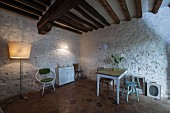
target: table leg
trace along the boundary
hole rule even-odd
[[[100,82],[100,78],[97,74],[97,96],[99,96],[99,90],[100,84],[99,86]]]
[[[119,96],[120,84],[120,79],[118,79],[116,80],[117,88],[117,104],[119,104]]]

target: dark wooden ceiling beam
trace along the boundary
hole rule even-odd
[[[161,5],[163,0],[155,0],[154,6],[152,12],[152,13],[156,14],[158,11]]]
[[[29,0],[13,0],[16,1],[28,6],[41,11],[46,11],[46,7],[33,1]]]
[[[129,13],[127,5],[125,0],[119,0],[120,5],[125,16],[127,21],[130,21],[131,20],[130,13]]]
[[[58,19],[57,22],[58,22],[65,25],[78,30],[84,32],[88,32],[86,31],[85,31],[81,29],[78,28],[80,27],[75,26],[75,25],[68,22],[64,21],[60,19]]]
[[[84,11],[79,7],[77,6],[78,7],[73,8],[86,18],[92,22],[97,26],[100,28],[104,28],[104,26],[100,23],[90,16]]]
[[[136,6],[137,18],[142,18],[142,4],[141,0],[135,0]]]
[[[120,22],[120,21],[116,14],[113,10],[109,4],[106,0],[99,0],[100,2],[106,10],[111,17],[115,22],[117,24],[121,23]]]
[[[38,20],[40,18],[37,16],[23,11],[9,6],[4,4],[0,3],[0,8],[2,8],[9,11],[16,13],[20,15],[22,15],[26,17],[30,17],[29,18]]]
[[[15,1],[11,0],[0,0],[0,3],[4,4],[17,9],[22,10],[25,12],[27,12],[38,16],[42,16],[42,12],[34,9],[30,7],[24,5]]]
[[[88,31],[92,31],[93,29],[85,26],[85,25],[82,24],[71,18],[67,16],[64,15],[58,19],[62,19],[62,20],[70,23],[73,24],[81,29],[83,29],[86,33]]]
[[[50,7],[42,17],[40,20],[37,24],[38,29],[41,29],[39,28],[43,29],[43,26],[45,29],[46,24],[50,22],[52,22],[52,23],[60,17],[69,10],[73,8],[82,3],[83,0],[56,0]],[[50,29],[47,30],[50,31]],[[52,29],[52,26],[51,27]]]
[[[45,6],[50,6],[51,4],[51,0],[32,0],[34,1]]]
[[[102,15],[97,11],[89,4],[84,0],[82,1],[84,2],[80,5],[91,14],[102,22],[102,23],[107,25],[110,26],[110,25]]]
[[[54,25],[53,24],[55,23],[49,22],[45,24],[47,25],[43,27],[38,29],[38,33],[41,34],[45,34],[49,32],[50,30],[51,32],[52,27],[50,27]]]
[[[70,17],[70,18],[74,19],[79,22],[87,26],[96,30],[98,29],[98,28],[89,22],[84,20],[76,15],[72,13],[69,11],[66,13],[65,14],[65,15]]]
[[[66,30],[80,34],[81,34],[83,33],[79,31],[69,27],[63,25],[57,24],[59,23],[54,23],[54,25],[53,26],[61,28],[65,30]]]

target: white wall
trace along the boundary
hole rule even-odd
[[[48,34],[44,35],[40,35],[39,36],[38,31],[36,26],[37,22],[18,15],[10,13],[4,11],[0,11],[0,100],[17,94],[19,93],[19,60],[11,59],[9,57],[8,46],[8,42],[11,41],[23,41],[29,43],[33,44],[32,45],[31,55],[29,60],[23,60],[23,72],[22,76],[23,78],[22,82],[23,90],[22,88],[23,93],[31,91],[40,89],[41,88],[37,84],[33,82],[35,73],[39,68],[43,68],[47,67],[55,69],[54,68],[59,64],[60,66],[67,65],[71,65],[74,63],[79,62],[79,45],[80,35],[54,27],[52,29]],[[68,46],[68,50],[63,50],[62,47],[64,46]]]
[[[128,73],[133,74],[141,74],[145,77],[146,81],[156,82],[162,86],[162,91],[161,93],[163,97],[167,97],[168,93],[170,97],[170,73],[167,71],[169,67],[168,65],[170,64],[168,60],[169,58],[169,54],[170,32],[169,33],[170,25],[170,7],[166,7],[159,10],[159,13],[155,15],[149,12],[144,14],[142,19],[133,19],[129,22],[124,21],[117,25],[112,25],[109,27],[105,27],[104,29],[100,29],[96,31],[86,33],[82,35],[80,42],[80,60],[86,74],[90,79],[96,80],[96,68],[101,66],[108,67],[112,67],[107,61],[108,57],[112,54],[124,54],[126,60],[120,64],[119,67],[126,68],[128,69]],[[99,49],[99,47],[102,42],[106,42],[108,45],[108,49],[104,50]]]

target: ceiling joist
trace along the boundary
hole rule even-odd
[[[88,32],[84,30],[82,29],[78,29],[80,28],[71,23],[64,21],[60,19],[58,19],[57,22],[58,22],[65,25],[75,29],[83,32]]]
[[[90,16],[84,11],[79,7],[77,7],[73,8],[86,18],[92,22],[97,26],[100,28],[104,28],[104,26],[100,23]]]
[[[89,28],[78,22],[71,18],[64,15],[63,16],[58,19],[60,19],[66,22],[68,22],[78,27],[79,27],[79,29],[83,30],[85,32],[92,31],[94,29]]]
[[[80,34],[81,34],[83,33],[79,31],[69,27],[56,23],[54,23],[54,26],[61,28],[65,30],[66,30]]]
[[[46,11],[46,7],[33,1],[29,0],[13,0],[16,1],[28,6],[41,11]]]
[[[129,13],[127,5],[125,0],[119,0],[120,5],[124,14],[127,21],[130,21],[131,20],[130,13]]]
[[[99,11],[97,11],[90,5],[84,0],[82,1],[84,2],[80,5],[91,14],[102,22],[102,23],[107,25],[110,26],[110,25],[102,15],[97,12]]]
[[[113,10],[109,4],[106,0],[99,0],[102,5],[106,10],[111,17],[115,22],[117,25],[118,23],[119,25],[120,21],[116,14]]]
[[[17,9],[30,13],[38,16],[42,16],[42,12],[34,9],[25,5],[22,4],[14,1],[12,0],[0,0],[0,3],[4,4]]]
[[[52,22],[52,23],[60,17],[69,10],[73,8],[82,3],[82,0],[56,0],[46,12],[42,17],[40,20],[37,25],[38,29],[41,30],[39,29],[43,30],[48,22]],[[50,29],[47,30],[50,31]],[[38,32],[41,33],[41,31]],[[52,29],[52,26],[51,27]]]
[[[142,18],[142,4],[141,0],[135,0],[136,6],[137,18]]]
[[[76,15],[69,11],[66,13],[65,14],[65,15],[83,24],[87,26],[96,30],[98,29],[98,28],[89,22],[84,20]]]
[[[29,18],[38,20],[40,18],[37,16],[24,11],[14,8],[5,4],[0,3],[0,8],[2,8],[9,11],[22,15],[26,17],[30,17]]]
[[[158,11],[161,5],[163,0],[155,0],[154,6],[152,12],[152,13],[156,14]]]
[[[34,1],[45,6],[50,6],[51,4],[51,0],[32,0]]]

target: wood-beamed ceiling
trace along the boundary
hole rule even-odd
[[[0,0],[0,9],[4,9],[24,16],[32,19],[37,20],[37,26],[39,35],[40,34],[45,34],[49,32],[53,26],[57,27],[74,32],[80,34],[84,32],[86,32],[96,30],[100,28],[104,28],[105,26],[109,26],[114,23],[118,24],[122,21],[130,21],[132,17],[133,18],[142,18],[142,14],[146,5],[144,6],[142,0],[136,0],[132,1],[126,0],[98,0],[94,1],[86,0]],[[154,14],[156,14],[162,6],[162,4],[170,7],[170,0],[154,0],[152,4],[153,4],[151,12]],[[135,15],[131,14],[132,10],[137,13]],[[120,17],[120,13],[124,16],[123,19]],[[131,9],[132,4],[134,7],[134,9]],[[150,1],[148,0],[148,4]],[[117,4],[117,6],[114,5]],[[99,5],[94,5],[97,4]]]

